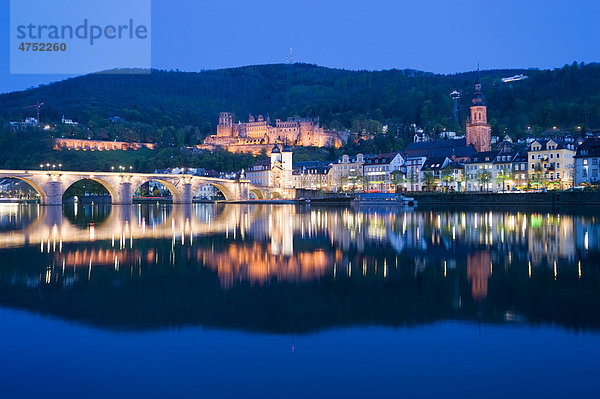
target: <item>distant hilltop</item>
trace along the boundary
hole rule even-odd
[[[24,91],[0,95],[0,126],[38,116],[35,109],[26,107],[39,102],[45,104],[39,110],[39,124],[43,126],[57,124],[59,136],[90,139],[149,142],[162,146],[198,145],[217,132],[218,115],[225,110],[237,115],[256,115],[267,111],[272,120],[286,121],[288,117],[319,118],[318,126],[325,132],[349,131],[374,135],[389,132],[398,135],[406,134],[405,141],[413,141],[404,128],[413,124],[428,132],[455,131],[463,133],[476,71],[446,75],[411,70],[353,71],[302,64],[275,64],[206,71],[196,73],[154,70],[149,74],[94,74],[73,78]],[[509,135],[514,138],[551,129],[559,130],[600,128],[600,64],[574,64],[552,70],[520,69],[480,71],[481,80],[486,89],[489,108],[488,121],[495,136]],[[60,124],[64,114],[80,125]],[[121,119],[118,124],[108,119],[117,116]]]

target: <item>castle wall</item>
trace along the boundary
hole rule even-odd
[[[270,119],[259,116],[258,118],[250,117],[248,122],[233,123],[233,115],[229,113],[221,113],[219,117],[219,124],[217,128],[217,134],[206,138],[204,145],[211,149],[217,146],[225,147],[232,152],[238,152],[259,153],[270,144],[278,142],[286,142],[290,145],[301,146],[332,147],[338,148],[348,139],[348,134],[342,135],[336,132],[326,130],[319,126],[318,119],[302,118],[291,118],[286,121],[276,120],[275,126],[270,126]]]

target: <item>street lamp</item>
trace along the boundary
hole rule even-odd
[[[59,170],[62,170],[62,165],[63,164],[59,163]]]
[[[43,169],[43,166],[45,165],[41,164],[40,165],[40,171],[44,170]]]

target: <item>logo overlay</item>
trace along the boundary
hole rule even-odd
[[[96,72],[117,73],[150,73],[151,63],[151,0],[88,0],[80,2],[69,0],[53,0],[49,1],[35,0],[26,1],[18,0],[11,0],[10,19],[10,73],[15,74],[84,74]]]

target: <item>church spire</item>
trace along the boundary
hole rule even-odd
[[[480,73],[479,64],[478,62],[476,81],[475,80],[474,91],[474,95],[472,101],[472,105],[475,106],[485,106],[485,97],[482,90],[482,85],[480,79]]]
[[[479,66],[478,64],[477,75],[474,87],[474,92],[472,102],[470,116],[467,121],[466,130],[466,141],[467,145],[473,145],[478,152],[487,151],[491,151],[491,127],[487,122],[487,109],[481,83]]]

